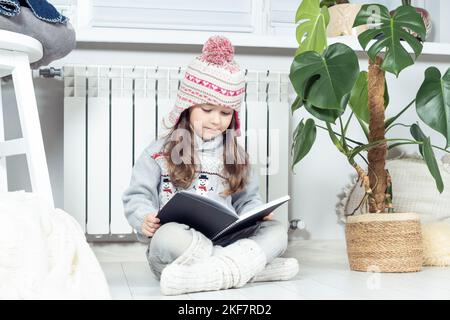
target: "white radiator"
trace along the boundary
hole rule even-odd
[[[175,68],[119,66],[86,66],[75,65],[64,67],[65,96],[64,101],[64,209],[76,219],[92,239],[104,239],[108,237],[123,238],[132,235],[133,231],[125,219],[121,197],[123,192],[129,183],[133,164],[145,147],[166,130],[162,125],[162,118],[166,116],[174,104],[180,78],[184,74],[182,68]],[[263,71],[247,71],[246,78],[247,83],[245,99],[240,112],[243,135],[238,139],[249,153],[252,165],[256,166],[260,174],[260,194],[265,202],[289,194],[288,185],[290,147],[288,89],[288,74]],[[288,224],[288,206],[279,207],[276,218]]]

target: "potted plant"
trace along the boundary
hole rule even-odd
[[[414,31],[424,40],[426,30],[423,21],[415,9],[407,5],[398,7],[392,17],[386,7],[378,4],[368,4],[362,6],[355,19],[354,26],[369,25],[369,29],[358,36],[359,42],[370,58],[368,72],[360,71],[358,58],[353,49],[342,43],[327,44],[326,30],[327,16],[326,7],[320,7],[319,0],[303,0],[296,13],[297,31],[298,48],[291,66],[290,80],[298,96],[291,107],[292,112],[302,107],[312,116],[308,119],[302,119],[294,131],[292,149],[293,167],[307,155],[314,143],[317,129],[327,131],[333,143],[355,170],[366,192],[360,206],[367,205],[367,214],[347,217],[346,230],[347,251],[351,269],[360,271],[375,270],[382,272],[408,272],[421,270],[423,257],[420,221],[418,215],[411,213],[395,213],[392,204],[392,186],[389,174],[384,167],[388,149],[405,144],[417,144],[439,191],[443,191],[444,186],[432,148],[448,151],[450,135],[450,68],[443,77],[437,68],[429,67],[425,73],[425,78],[416,95],[408,105],[396,111],[395,115],[386,119],[385,112],[389,102],[385,72],[389,72],[398,76],[403,69],[414,64],[414,60],[405,48],[406,43],[411,47],[416,59],[422,52],[422,43],[407,31]],[[444,135],[447,141],[446,146],[441,148],[434,145],[417,124],[403,124],[398,122],[400,116],[414,104],[420,119],[432,129]],[[368,141],[358,141],[347,136],[347,129],[352,121],[358,122]],[[409,126],[412,138],[387,137],[388,130],[397,125]],[[351,108],[348,116],[344,115],[347,107]]]

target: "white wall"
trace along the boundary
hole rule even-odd
[[[300,217],[306,222],[307,230],[294,232],[293,237],[320,239],[330,239],[343,238],[343,227],[336,222],[335,205],[338,200],[337,195],[350,180],[349,175],[353,173],[352,168],[346,163],[346,159],[338,153],[332,145],[327,134],[319,130],[316,142],[311,152],[295,169],[290,182],[292,200],[290,204],[291,218]],[[187,64],[194,56],[199,54],[201,47],[192,45],[107,45],[79,44],[76,50],[67,57],[52,65],[60,66],[66,63],[97,64],[182,66]],[[36,92],[52,186],[57,208],[63,205],[63,82],[55,79],[35,79]],[[414,67],[403,71],[398,80],[388,74],[389,89],[391,100],[388,113],[391,115],[405,105],[413,98],[423,79],[423,71],[430,65],[436,65],[443,73],[450,65],[450,56],[430,56],[423,55]],[[257,70],[262,69],[270,69],[276,71],[288,71],[294,54],[294,49],[275,49],[243,48],[237,47],[236,52],[236,60],[245,68]],[[6,135],[8,139],[21,137],[11,84],[7,84],[3,89],[6,126]],[[24,157],[18,156],[7,160],[11,171],[9,185],[12,190],[25,189],[29,191],[30,186]],[[409,113],[402,118],[406,124],[416,121],[413,108]],[[305,115],[302,109],[294,115],[292,127]],[[442,145],[444,140],[436,134],[432,134],[432,139],[435,144]],[[357,137],[362,135],[356,125],[349,129]],[[367,68],[367,60],[361,58],[361,68]],[[404,132],[402,128],[391,132],[393,133]],[[409,137],[407,130],[404,137]]]

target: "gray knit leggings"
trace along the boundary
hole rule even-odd
[[[153,236],[147,250],[147,257],[150,267],[157,278],[159,279],[163,269],[181,255],[190,245],[192,241],[192,233],[187,231],[191,228],[187,225],[176,223],[168,223],[161,226]],[[265,253],[268,262],[283,254],[287,247],[288,240],[287,231],[280,221],[273,220],[260,222],[257,226],[245,229],[228,237],[227,237],[214,245],[226,246],[239,239],[248,238],[254,240],[261,248]]]

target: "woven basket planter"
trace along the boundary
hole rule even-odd
[[[412,213],[390,213],[388,214],[364,214],[348,217],[345,229],[348,257],[351,270],[357,271],[388,272],[416,272],[421,270],[423,261],[423,248],[421,227],[419,215]]]

